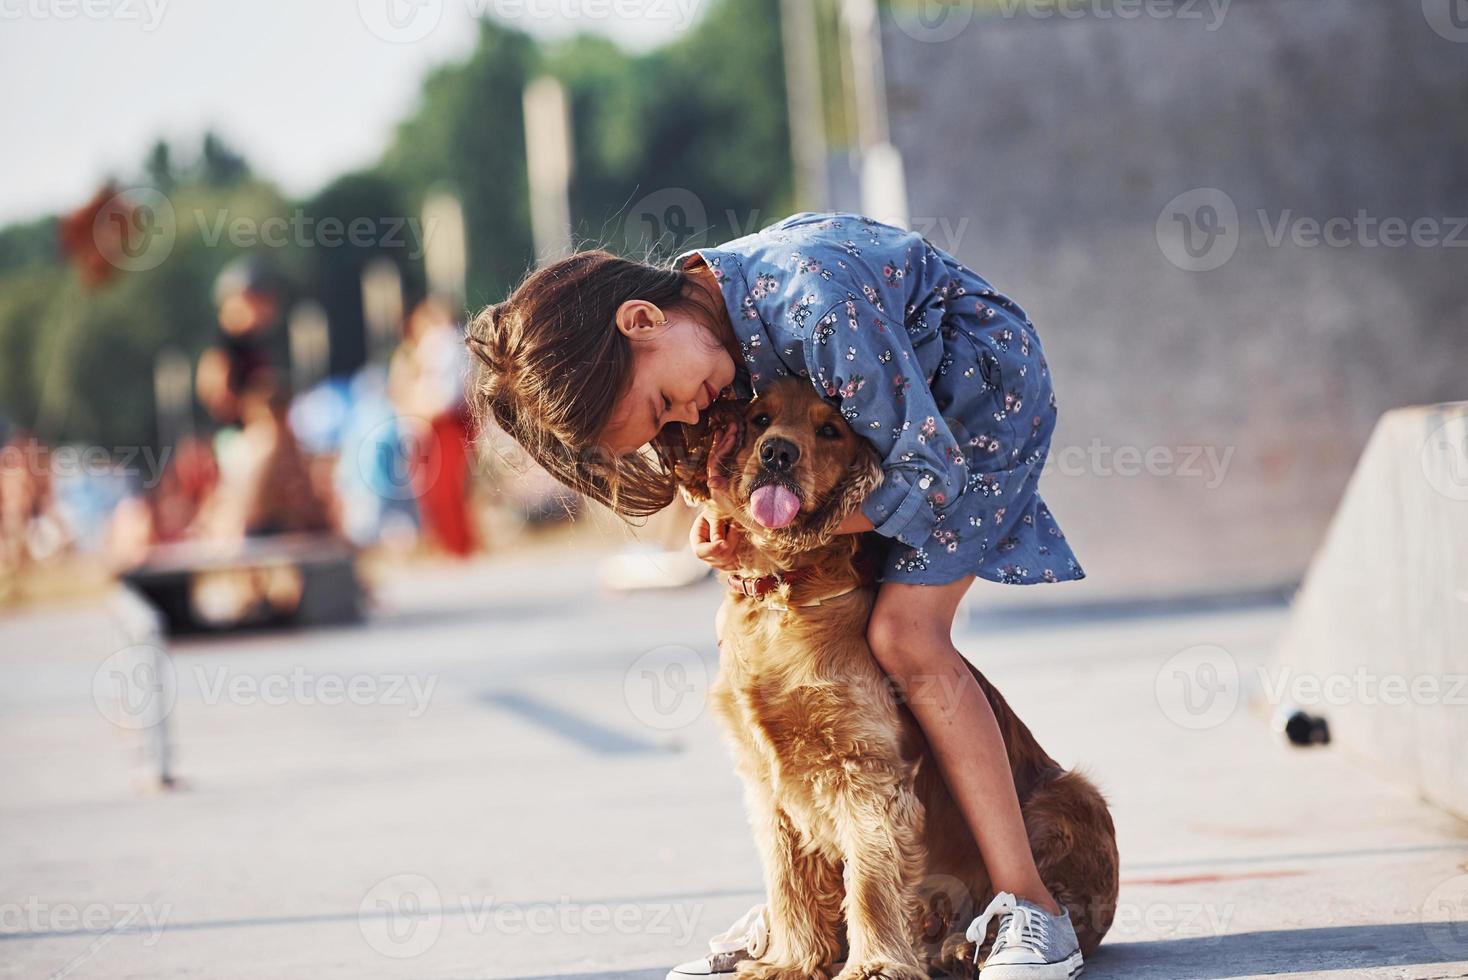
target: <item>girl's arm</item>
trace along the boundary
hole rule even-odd
[[[857,434],[869,440],[883,457],[883,481],[840,529],[844,533],[872,530],[916,548],[925,545],[937,523],[940,510],[964,490],[968,477],[966,458],[935,402],[901,316],[877,310],[862,293],[848,288],[846,297],[817,318],[805,344],[806,365],[817,388],[840,403],[842,414]]]

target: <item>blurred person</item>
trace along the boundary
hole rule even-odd
[[[201,512],[195,528],[203,537],[222,539],[289,533],[330,532],[329,505],[311,476],[309,465],[289,424],[290,395],[277,361],[278,327],[282,306],[283,283],[269,263],[256,256],[245,256],[226,265],[213,286],[219,329],[217,342],[200,357],[197,374],[198,397],[221,428],[213,442],[220,475],[218,489]]]
[[[1073,976],[1082,966],[1073,925],[1039,877],[995,715],[950,638],[956,610],[976,575],[1008,585],[1079,579],[1084,573],[1036,488],[1057,416],[1049,372],[1034,326],[1018,304],[922,237],[857,214],[804,212],[716,248],[690,249],[665,269],[595,250],[576,254],[533,271],[508,298],[481,311],[470,324],[468,341],[480,364],[469,393],[477,418],[495,421],[553,476],[626,517],[656,514],[674,500],[684,426],[696,423],[716,398],[751,398],[780,376],[805,376],[879,452],[885,479],[841,527],[841,534],[874,532],[882,553],[878,591],[867,632],[871,650],[919,721],[987,865],[997,895],[974,925],[999,917],[999,933],[983,974],[1008,980]],[[756,941],[765,921],[759,906],[711,946],[714,956],[674,969],[669,980],[731,971]],[[714,567],[732,571],[740,531],[701,515],[690,538],[696,554]],[[750,504],[754,518],[770,528],[791,523],[801,506],[789,491],[772,484]],[[724,433],[711,456],[718,458],[733,441]]]
[[[461,557],[472,554],[477,539],[470,502],[470,426],[464,396],[464,377],[467,367],[463,337],[451,309],[432,297],[419,303],[405,320],[402,340],[389,361],[389,394],[407,430],[410,473],[423,524],[433,541],[450,554]]]
[[[50,469],[49,449],[28,432],[19,429],[0,448],[0,598],[16,588],[27,565],[56,551],[63,529],[54,515],[54,495]]]
[[[179,441],[157,487],[149,497],[150,510],[153,516],[154,541],[167,543],[183,539],[188,535],[203,505],[216,490],[219,482],[218,465],[208,441],[190,435]]]
[[[278,371],[275,362],[275,329],[281,314],[281,283],[269,265],[258,257],[249,256],[230,262],[215,280],[213,295],[218,321],[218,333],[214,344],[203,352],[198,362],[196,387],[200,401],[212,417],[223,426],[240,422],[240,396],[246,386],[261,376],[274,377]]]
[[[56,514],[67,531],[67,546],[73,553],[96,554],[105,543],[105,537],[112,514],[118,504],[129,496],[137,478],[128,468],[110,460],[104,463],[89,461],[80,467],[68,466],[64,472],[57,471],[53,484]]]
[[[340,508],[340,526],[348,539],[362,547],[381,543],[402,554],[414,548],[419,537],[420,513],[412,483],[411,463],[405,459],[406,438],[398,413],[388,396],[386,371],[379,365],[366,365],[352,379],[347,389],[347,411],[333,480]]]
[[[156,486],[146,494],[127,497],[118,503],[108,523],[104,548],[113,567],[119,570],[133,568],[145,561],[153,545],[179,542],[197,533],[197,522],[219,486],[219,471],[211,443],[196,436],[189,436],[179,441]]]
[[[33,561],[42,562],[59,555],[71,548],[75,542],[74,527],[61,506],[53,463],[52,448],[29,432],[19,431],[0,448],[0,541],[8,541],[10,545],[0,544],[0,552],[8,548],[13,559],[18,565]]]
[[[343,439],[351,412],[350,379],[342,377],[324,379],[291,400],[288,416],[289,426],[306,460],[312,485],[318,497],[327,507],[331,525],[339,530],[344,527],[343,499],[335,486]]]
[[[250,539],[282,535],[335,533],[328,502],[314,484],[308,462],[289,424],[289,400],[270,375],[261,371],[233,394],[239,425],[223,428],[212,442],[194,437],[183,439],[156,487],[145,496],[128,498],[117,507],[108,530],[107,551],[114,569],[127,572],[157,557],[166,565],[189,565],[188,603],[191,618],[217,626],[279,621],[297,612],[304,594],[305,576],[294,560],[284,557],[274,561],[195,565],[197,555],[221,554],[231,556]],[[159,547],[197,541],[203,547],[165,556]]]
[[[220,485],[198,518],[199,536],[207,540],[233,541],[282,535],[334,533],[328,504],[319,494],[306,459],[289,424],[289,397],[268,375],[258,374],[237,394],[241,428],[220,453]],[[287,562],[271,566],[217,570],[200,576],[195,585],[194,603],[207,621],[233,623],[287,616],[297,611],[304,592],[304,578],[300,570]]]
[[[198,528],[202,537],[225,540],[282,534],[321,533],[333,531],[326,502],[321,499],[311,479],[309,469],[288,421],[289,399],[268,376],[258,375],[236,396],[241,427],[226,443],[219,456],[219,486],[199,515]]]
[[[118,505],[107,528],[106,547],[112,566],[124,570],[144,563],[152,547],[198,537],[241,538],[248,523],[243,511],[259,506],[238,496],[246,492],[244,481],[221,482],[221,462],[235,449],[243,419],[245,392],[253,387],[260,392],[274,386],[279,375],[274,356],[275,331],[281,312],[281,282],[265,259],[246,255],[227,264],[216,277],[212,292],[218,325],[215,341],[200,354],[195,373],[196,395],[217,427],[210,441],[191,436],[181,441],[158,486],[143,496],[127,498]],[[267,494],[278,492],[267,485],[256,491]],[[262,435],[255,442],[269,441]]]

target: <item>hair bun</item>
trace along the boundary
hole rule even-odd
[[[465,344],[471,351],[493,374],[502,378],[509,370],[512,362],[509,356],[508,332],[501,320],[507,304],[502,302],[487,306],[474,317],[466,331]]]

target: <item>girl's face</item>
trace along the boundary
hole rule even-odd
[[[701,413],[735,377],[734,359],[713,334],[686,310],[664,313],[657,305],[641,300],[630,300],[617,309],[616,327],[630,340],[632,353],[632,379],[625,393],[618,400],[598,440],[603,448],[619,456],[633,453],[649,442],[669,422],[695,423]]]

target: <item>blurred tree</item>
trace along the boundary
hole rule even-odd
[[[362,271],[378,255],[392,260],[404,280],[405,305],[422,294],[422,265],[423,229],[401,185],[378,173],[366,172],[340,177],[301,207],[305,218],[302,226],[309,230],[303,280],[311,285],[311,293],[327,312],[330,334],[330,373],[341,374],[356,370],[368,357],[363,314]]]
[[[710,5],[705,16],[684,40],[647,55],[658,76],[648,90],[649,152],[643,170],[649,186],[688,186],[704,199],[714,233],[710,245],[729,235],[740,235],[778,219],[789,206],[792,178],[777,0],[724,0]]]
[[[248,176],[249,169],[243,157],[233,151],[218,134],[212,131],[205,132],[198,167],[200,181],[210,186],[223,187],[236,183]]]
[[[487,19],[480,24],[477,48],[465,62],[436,69],[426,80],[418,109],[400,125],[378,171],[405,190],[405,201],[418,213],[425,195],[440,187],[458,195],[465,211],[468,263],[467,303],[473,309],[498,299],[523,273],[532,251],[528,209],[521,93],[538,56],[533,41],[524,34]]]
[[[604,39],[582,36],[547,48],[546,69],[562,80],[571,96],[575,151],[572,203],[578,241],[638,254],[645,222],[661,236],[654,258],[748,233],[781,217],[791,203],[791,169],[777,0],[715,0],[683,38],[639,56],[631,56]],[[684,223],[690,205],[707,220]]]
[[[642,116],[646,101],[647,64],[603,37],[581,34],[549,48],[543,69],[561,80],[566,91],[572,123],[573,158],[571,196],[572,214],[580,217],[583,228],[589,224],[595,233],[599,219],[616,212],[639,183],[639,169],[646,159],[645,132]]]
[[[259,232],[266,218],[288,220],[289,205],[270,184],[246,179],[226,188],[181,183],[170,197],[174,215],[174,239],[157,267],[135,271],[119,270],[100,290],[83,290],[77,272],[57,261],[23,266],[0,278],[0,413],[27,427],[42,423],[47,440],[87,440],[107,446],[153,445],[155,439],[152,394],[154,359],[164,346],[181,348],[192,357],[211,342],[217,325],[210,291],[215,277],[225,264],[246,251],[262,249]],[[282,271],[297,277],[303,264],[296,242],[290,239],[265,250]]]
[[[555,75],[567,88],[572,119],[574,161],[571,196],[575,240],[583,247],[599,245],[642,257],[640,222],[669,227],[654,258],[700,244],[711,244],[752,231],[782,216],[791,204],[791,171],[777,0],[715,0],[682,38],[644,54],[632,55],[601,36],[583,35],[539,47],[524,34],[487,19],[481,23],[478,46],[467,62],[438,69],[427,79],[419,108],[400,128],[379,169],[406,189],[416,206],[433,187],[444,186],[459,194],[467,217],[469,262],[468,304],[471,309],[502,298],[533,262],[527,199],[521,94],[526,83],[541,71]],[[669,211],[702,213],[706,220],[685,224]]]
[[[158,140],[151,149],[144,164],[144,170],[151,186],[166,194],[170,192],[175,185],[176,179],[173,169],[171,147],[166,141]]]
[[[120,188],[148,185],[165,194],[174,212],[175,237],[165,259],[152,269],[119,272],[101,289],[86,293],[58,253],[55,217],[0,230],[0,414],[31,426],[46,402],[55,430],[45,436],[120,446],[153,442],[153,360],[164,346],[181,348],[192,358],[213,340],[216,326],[210,291],[218,271],[244,252],[264,253],[284,276],[326,307],[332,327],[332,371],[354,370],[364,358],[361,270],[376,255],[392,259],[404,278],[406,304],[423,294],[423,199],[441,189],[457,194],[465,213],[468,260],[467,305],[472,309],[502,298],[533,262],[528,210],[522,96],[526,82],[546,71],[563,80],[570,98],[575,158],[571,192],[576,241],[642,256],[635,233],[639,222],[676,226],[659,253],[717,242],[754,230],[780,217],[790,205],[791,179],[777,0],[712,0],[701,17],[677,41],[646,53],[631,55],[602,37],[581,36],[545,46],[490,19],[480,23],[476,48],[464,62],[440,67],[426,78],[418,106],[400,125],[377,167],[341,177],[297,207],[252,173],[246,159],[215,132],[205,133],[196,156],[185,159],[163,140],[154,144],[131,180],[116,180]],[[689,227],[670,219],[670,203],[689,202],[708,219]],[[345,234],[354,219],[366,219],[369,241]],[[290,231],[266,236],[266,218]],[[344,234],[322,234],[327,218]]]
[[[29,222],[13,225],[0,229],[0,276],[28,267],[42,267],[58,263],[61,259],[58,244],[58,230],[59,222],[57,216],[50,216]]]
[[[38,351],[42,324],[48,320],[48,312],[57,302],[71,275],[59,262],[45,265],[32,266],[0,276],[0,420],[29,427],[36,419],[43,366]]]

